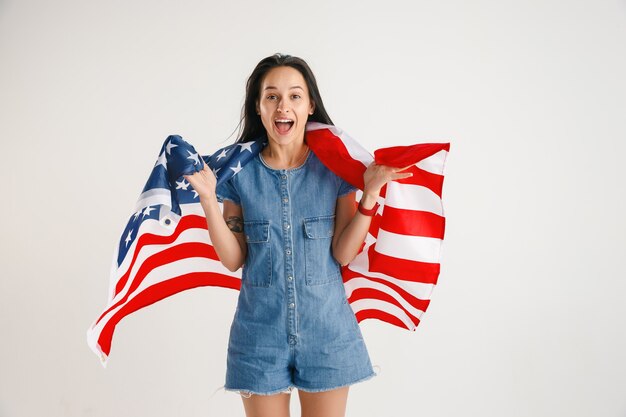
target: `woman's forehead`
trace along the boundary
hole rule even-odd
[[[261,85],[262,90],[271,89],[297,89],[306,90],[307,88],[306,81],[300,72],[292,67],[283,66],[271,69],[265,76]]]

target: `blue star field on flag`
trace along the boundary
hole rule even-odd
[[[267,143],[267,137],[263,136],[253,141],[232,144],[218,150],[209,156],[200,156],[193,146],[177,135],[169,135],[161,148],[158,158],[138,200],[135,213],[130,216],[119,243],[117,262],[117,266],[120,266],[133,242],[143,221],[150,219],[159,220],[166,214],[174,213],[181,216],[180,204],[199,203],[199,195],[183,176],[188,175],[201,171],[206,163],[216,176],[218,185],[227,180],[237,173],[262,150]],[[164,224],[169,224],[170,219],[166,219]]]

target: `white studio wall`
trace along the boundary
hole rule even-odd
[[[228,332],[238,292],[215,287],[186,291],[133,314],[119,324],[106,370],[86,344],[85,331],[105,306],[112,251],[166,136],[179,133],[205,155],[234,141],[247,77],[261,58],[279,51],[302,57],[311,65],[332,120],[370,149],[421,142],[451,142],[443,194],[447,223],[441,273],[428,310],[414,334],[370,320],[360,324],[374,364],[381,366],[379,377],[351,388],[347,416],[616,416],[626,416],[626,305],[623,301],[626,239],[626,169],[622,161],[626,131],[626,5],[623,1],[335,2],[124,2],[8,0],[0,3],[0,139],[2,154],[0,313],[0,417],[60,416],[244,416],[238,395],[215,390],[224,383]],[[292,396],[292,415],[299,415],[297,394]]]

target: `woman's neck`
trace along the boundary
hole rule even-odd
[[[303,142],[292,146],[284,145],[286,146],[274,145],[270,142],[261,152],[264,161],[274,169],[290,169],[298,166],[302,164],[308,154],[309,149],[307,144]]]

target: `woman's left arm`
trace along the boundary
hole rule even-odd
[[[332,242],[332,252],[334,257],[342,266],[346,265],[356,257],[369,229],[373,216],[367,216],[358,211],[355,203],[355,191],[337,199],[335,222],[335,230]],[[369,209],[373,208],[380,194],[380,190],[389,181],[410,177],[413,173],[400,173],[411,166],[396,168],[377,164],[373,161],[364,172],[364,189],[361,204],[364,209]]]

